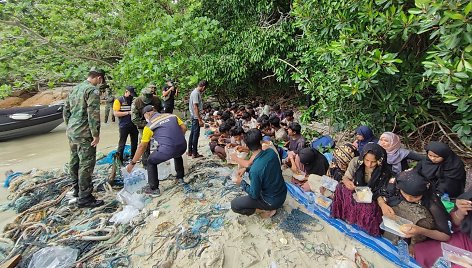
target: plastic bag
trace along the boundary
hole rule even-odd
[[[122,189],[121,191],[117,193],[117,200],[126,205],[132,206],[139,210],[143,208],[144,208],[145,205],[143,195],[134,192],[132,193],[126,190],[127,189]]]
[[[116,213],[111,217],[109,221],[114,223],[121,224],[129,224],[132,219],[136,217],[139,213],[139,210],[136,208],[130,205],[125,205],[127,206],[124,206],[122,211]]]
[[[142,189],[147,183],[147,172],[145,169],[141,168],[137,168],[133,169],[131,173],[126,172],[126,168],[122,168],[121,170],[123,178],[124,186],[124,190],[125,188],[128,192],[133,193],[137,191]]]
[[[72,267],[78,256],[79,250],[68,247],[46,247],[34,253],[32,258],[27,268],[67,268]]]

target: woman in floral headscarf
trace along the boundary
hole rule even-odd
[[[412,160],[419,161],[425,158],[413,151],[402,148],[402,145],[399,136],[391,132],[384,132],[380,137],[378,144],[382,146],[386,150],[387,154],[387,163],[392,166],[392,170],[393,176],[409,168],[408,164],[408,160]]]

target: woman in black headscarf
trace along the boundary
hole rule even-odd
[[[451,232],[449,226],[450,217],[440,199],[434,192],[434,188],[430,188],[430,183],[420,174],[415,170],[400,172],[397,179],[391,179],[385,190],[377,200],[384,216],[391,218],[398,216],[410,220],[414,224],[406,224],[401,226],[401,231],[405,233],[407,238],[411,238],[410,246],[429,238],[441,241],[446,241],[450,238]],[[396,242],[398,237],[388,235],[386,232],[386,237]]]
[[[453,233],[447,244],[469,251],[472,251],[472,190],[470,190],[457,197],[456,206],[451,212],[450,215],[452,219],[453,227]],[[429,240],[415,245],[415,257],[418,263],[423,267],[431,267],[438,258],[442,256],[441,241]]]
[[[455,198],[464,192],[466,176],[464,164],[460,158],[451,150],[447,144],[440,142],[430,142],[425,148],[428,157],[419,162],[415,168],[418,172],[420,174],[433,184],[437,194],[441,196],[446,193],[452,198]]]
[[[336,189],[331,209],[331,216],[337,218],[343,219],[349,223],[355,224],[370,234],[376,236],[380,235],[381,211],[378,205],[375,201],[384,187],[390,178],[391,168],[387,163],[386,151],[379,145],[375,143],[369,143],[364,146],[363,154],[359,157],[354,157],[351,161],[340,183]],[[358,203],[353,198],[354,189],[358,186],[368,186],[371,190],[373,194],[373,203]]]

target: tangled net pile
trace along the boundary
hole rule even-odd
[[[120,263],[125,266],[127,257],[122,249],[116,249],[116,244],[132,230],[132,226],[115,226],[107,221],[117,210],[121,209],[121,205],[116,199],[116,195],[111,186],[109,177],[110,171],[115,171],[115,163],[96,166],[93,177],[94,192],[97,197],[106,201],[104,206],[92,209],[80,209],[70,202],[73,197],[68,194],[73,188],[73,181],[66,175],[68,170],[60,171],[38,171],[34,170],[16,177],[10,181],[9,189],[11,193],[8,198],[11,202],[3,209],[12,209],[19,213],[13,222],[6,225],[0,238],[0,261],[3,262],[20,253],[23,257],[18,267],[27,267],[33,253],[43,248],[53,246],[68,246],[79,250],[78,259],[76,264],[89,263],[96,267],[108,267],[111,262],[116,268]],[[117,178],[118,183],[121,178]]]
[[[130,254],[125,247],[116,247],[124,238],[128,240],[132,238],[146,222],[146,218],[151,215],[149,211],[144,210],[128,224],[118,225],[108,222],[115,212],[120,211],[123,207],[116,199],[116,193],[111,185],[122,184],[123,180],[120,176],[118,164],[114,161],[110,164],[96,165],[93,177],[94,193],[96,197],[105,201],[105,205],[91,209],[77,208],[75,204],[71,204],[72,196],[73,182],[68,176],[67,170],[61,171],[38,171],[34,170],[16,177],[10,181],[9,189],[11,193],[9,197],[10,203],[3,209],[11,209],[19,213],[13,222],[7,225],[0,237],[0,262],[4,262],[19,254],[24,256],[18,267],[27,267],[34,253],[46,247],[59,246],[66,246],[78,250],[78,258],[75,264],[85,267],[130,267]],[[209,228],[216,230],[222,227],[224,223],[222,215],[230,208],[219,205],[211,205],[196,214],[188,216],[185,224],[176,225],[172,224],[175,228],[167,228],[167,236],[163,232],[159,235],[169,241],[174,241],[176,249],[184,250],[196,247],[203,242],[207,241],[205,234]],[[234,186],[228,176],[221,176],[222,170],[229,174],[230,169],[221,167],[221,164],[210,160],[190,167],[187,178],[188,182],[184,187],[174,189],[186,193],[186,198],[181,202],[191,202],[195,198],[199,199],[204,198],[203,192],[214,191],[216,195],[227,196],[231,191],[235,194],[241,194],[239,188]],[[164,196],[176,193],[171,189],[167,189]],[[219,187],[210,187],[217,183]]]

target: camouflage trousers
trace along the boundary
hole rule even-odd
[[[112,102],[107,102],[105,108],[105,113],[104,122],[106,123],[108,122],[108,118],[110,114],[111,111],[111,118],[112,122],[115,122],[115,116],[114,116],[112,108],[113,104]]]
[[[96,147],[92,147],[90,143],[93,141],[88,139],[80,142],[74,142],[69,140],[70,150],[70,160],[69,165],[70,171],[70,175],[73,180],[75,184],[74,188],[78,189],[79,196],[79,200],[84,199],[90,197],[93,190],[92,180],[92,176],[96,160]]]

